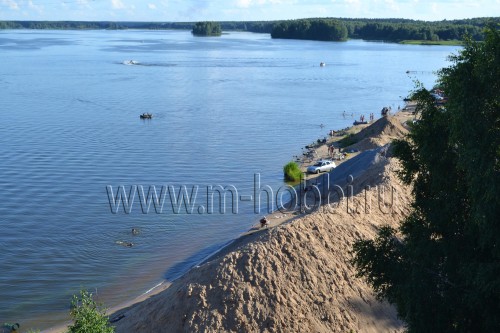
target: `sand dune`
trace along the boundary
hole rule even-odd
[[[365,128],[358,133],[354,135],[353,140],[357,143],[345,148],[350,149],[357,149],[362,150],[371,149],[386,145],[396,138],[400,138],[407,134],[408,130],[401,124],[399,117],[382,117],[369,126]]]
[[[363,171],[358,173],[355,180],[355,195],[347,206],[346,199],[339,207],[333,208],[325,206],[315,212],[297,218],[290,222],[242,238],[207,262],[193,269],[162,292],[142,302],[113,314],[112,318],[123,317],[115,323],[118,332],[370,332],[401,332],[404,328],[391,305],[377,301],[366,283],[355,276],[355,270],[350,261],[353,242],[361,238],[374,237],[378,226],[386,224],[395,225],[407,214],[410,201],[410,190],[398,181],[395,171],[398,167],[398,162],[385,156],[383,148],[353,157],[352,165],[362,166]],[[359,133],[360,142],[376,137],[382,139],[401,136],[406,130],[395,120],[383,118]],[[394,190],[396,198],[392,206],[387,205],[392,197],[387,195],[379,200],[376,186]],[[366,185],[371,185],[371,190],[365,192]]]

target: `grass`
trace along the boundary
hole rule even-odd
[[[355,134],[351,133],[352,134],[349,134],[340,140],[339,143],[341,146],[343,148],[351,145],[357,143],[357,141],[355,137]]]
[[[401,43],[399,44],[418,45],[439,45],[458,46],[463,45],[463,42],[459,40],[442,40],[438,41],[420,40],[404,40],[398,43]]]

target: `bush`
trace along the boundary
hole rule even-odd
[[[113,333],[115,330],[113,326],[110,326],[108,317],[105,313],[106,309],[101,308],[101,306],[95,303],[92,297],[92,294],[82,289],[79,296],[74,295],[71,304],[71,309],[70,314],[74,321],[73,325],[69,326],[69,333]]]
[[[299,167],[295,162],[289,162],[289,163],[285,165],[283,169],[284,173],[284,177],[286,181],[294,181],[292,182],[300,181],[302,176],[302,172]]]

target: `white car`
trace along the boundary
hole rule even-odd
[[[333,161],[327,160],[319,160],[313,165],[308,167],[307,170],[308,173],[315,173],[319,174],[321,172],[329,172],[336,167],[335,163]]]

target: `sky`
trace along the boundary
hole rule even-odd
[[[458,19],[464,18],[500,16],[500,0],[478,0],[474,1],[446,0],[427,1],[423,0],[0,0],[0,20],[71,20],[94,21],[193,21],[210,20],[219,21],[272,20],[318,17],[381,18],[403,18],[429,20]]]

